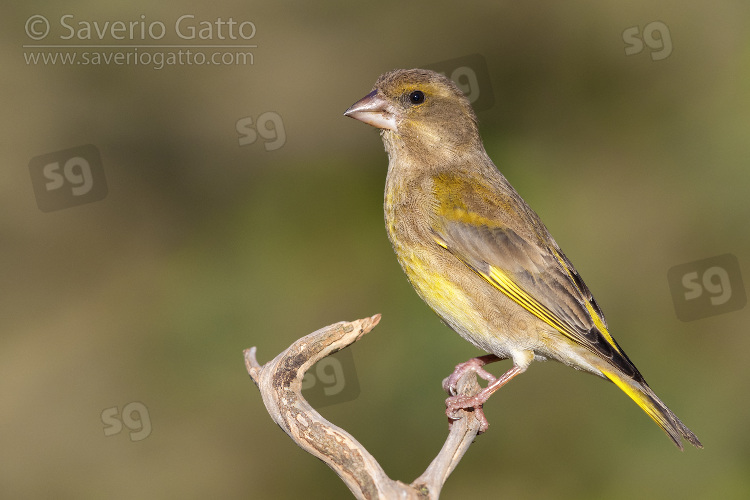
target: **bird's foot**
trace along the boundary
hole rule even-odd
[[[443,380],[443,388],[450,396],[457,396],[457,384],[460,378],[468,371],[473,371],[481,378],[491,383],[497,380],[492,374],[483,369],[483,365],[498,361],[502,358],[492,354],[488,355],[472,358],[465,362],[458,364],[450,376]]]
[[[486,399],[484,390],[475,396],[459,396],[457,387],[458,382],[463,375],[468,372],[474,372],[481,378],[487,381],[491,384],[497,380],[494,376],[483,368],[486,364],[498,361],[502,359],[490,353],[489,355],[472,358],[465,362],[458,364],[455,368],[452,374],[443,381],[443,388],[451,396],[446,401],[446,414],[449,419],[449,427],[451,427],[453,422],[459,418],[458,411],[462,409],[473,412],[475,417],[480,423],[479,433],[485,432],[489,426],[489,424],[482,407]]]
[[[449,420],[449,430],[452,426],[452,422],[460,418],[458,414],[458,410],[465,410],[473,412],[474,416],[480,423],[478,434],[484,433],[489,428],[489,423],[483,411],[483,405],[485,401],[480,395],[481,393],[473,397],[465,396],[452,396],[446,399],[446,414]]]
[[[489,355],[477,358],[474,358],[468,362],[458,366],[452,375],[444,381],[444,387],[452,390],[455,395],[455,384],[451,388],[450,379],[459,371],[464,374],[467,370],[475,371],[482,376],[480,370],[491,377],[489,385],[473,396],[465,396],[453,395],[446,399],[446,414],[449,419],[449,428],[451,423],[459,418],[458,413],[459,410],[472,410],[480,423],[479,433],[485,432],[489,426],[489,424],[483,412],[483,405],[493,393],[517,375],[525,371],[526,366],[515,365],[500,377],[496,378],[488,374],[481,367],[484,363],[496,361],[500,359],[493,355]],[[461,366],[468,365],[468,367]]]

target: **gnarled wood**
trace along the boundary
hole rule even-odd
[[[259,390],[269,415],[301,448],[320,459],[335,471],[358,499],[437,499],[444,483],[468,449],[479,431],[479,422],[470,411],[461,410],[459,419],[453,422],[447,439],[438,455],[423,474],[409,485],[389,478],[371,454],[350,434],[323,418],[301,395],[301,386],[305,372],[319,360],[355,342],[377,325],[380,319],[380,314],[351,322],[341,322],[325,327],[298,340],[275,358],[262,366],[256,361],[256,347],[244,351],[246,369]],[[458,394],[473,396],[481,389],[473,372],[467,372],[458,382]]]

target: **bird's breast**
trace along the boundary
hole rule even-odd
[[[430,181],[424,181],[419,178],[409,179],[390,169],[386,185],[384,208],[387,232],[400,265],[417,293],[438,315],[450,327],[476,346],[486,351],[502,355],[508,351],[500,345],[499,339],[488,336],[490,317],[477,304],[476,292],[478,287],[486,286],[477,275],[469,271],[463,263],[437,244],[431,230],[432,211],[436,206],[432,196]]]

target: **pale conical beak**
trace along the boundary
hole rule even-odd
[[[353,105],[343,114],[380,129],[386,129],[395,131],[397,127],[396,120],[396,111],[390,102],[378,94],[378,90],[374,90]]]

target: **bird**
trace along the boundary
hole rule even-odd
[[[424,69],[397,69],[379,76],[371,92],[347,109],[344,115],[378,128],[388,157],[384,202],[386,230],[397,259],[415,291],[447,326],[486,354],[459,364],[443,385],[449,393],[445,408],[450,422],[458,418],[459,409],[471,410],[480,422],[479,433],[486,431],[489,425],[482,406],[494,392],[528,368],[532,361],[554,360],[613,382],[658,424],[681,451],[683,439],[698,448],[704,447],[694,433],[660,400],[609,331],[605,317],[586,284],[539,217],[512,186],[488,156],[479,133],[477,117],[464,93],[445,75]],[[489,383],[474,397],[456,395],[456,382],[466,371],[472,371]],[[484,369],[485,364],[509,358],[514,365],[498,378]]]

